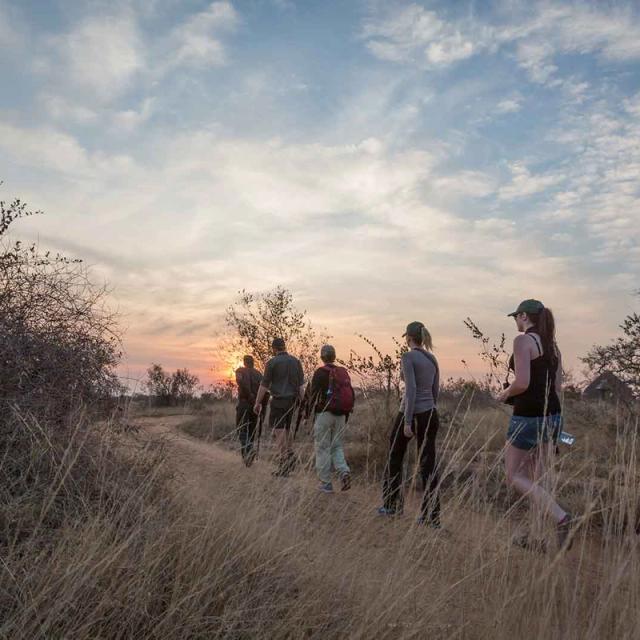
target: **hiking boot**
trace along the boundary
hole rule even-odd
[[[530,551],[544,554],[547,550],[547,543],[543,540],[533,538],[526,534],[524,534],[512,537],[512,543],[519,548]]]
[[[243,455],[243,460],[246,467],[251,467],[256,458],[256,453],[252,450]]]
[[[341,478],[341,491],[348,491],[351,487],[351,477],[350,473],[345,473]]]
[[[333,487],[331,482],[320,482],[320,484],[318,488],[320,492],[321,492],[329,494],[333,493]]]
[[[396,517],[402,515],[402,511],[394,508],[390,508],[382,506],[377,509],[377,514],[381,516],[390,517]]]
[[[281,465],[283,469],[288,474],[292,473],[295,469],[297,465],[297,456],[291,451],[286,454],[286,457],[282,461]]]
[[[570,535],[575,524],[571,514],[567,513],[563,519],[556,525],[557,537],[559,550],[569,551],[572,546],[573,542],[571,535]]]

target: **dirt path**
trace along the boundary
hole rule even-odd
[[[300,565],[300,571],[313,572],[314,579],[331,580],[336,588],[346,588],[364,609],[375,609],[375,602],[408,581],[417,586],[414,601],[397,604],[409,610],[437,611],[437,621],[431,629],[422,629],[437,637],[460,631],[461,616],[466,630],[460,637],[483,637],[482,620],[490,595],[483,592],[483,581],[491,579],[494,564],[508,560],[510,571],[535,574],[539,560],[525,551],[506,551],[508,532],[496,535],[502,525],[489,515],[468,512],[453,514],[447,513],[445,503],[444,533],[416,526],[408,516],[393,522],[382,519],[374,514],[380,498],[379,488],[355,484],[350,492],[327,495],[319,493],[312,469],[300,469],[289,479],[273,478],[267,452],[249,469],[245,468],[237,452],[186,435],[179,427],[192,416],[171,416],[158,418],[141,418],[136,421],[147,433],[167,438],[171,456],[179,472],[178,486],[181,496],[196,509],[218,510],[221,514],[244,508],[249,498],[264,511],[265,526],[275,521],[297,551],[291,554]],[[407,500],[406,511],[413,514],[418,510],[415,496]],[[577,561],[570,560],[576,572],[593,571],[594,567],[578,566]],[[495,566],[496,576],[504,574],[504,566]]]

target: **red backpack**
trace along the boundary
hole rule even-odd
[[[329,374],[329,381],[327,395],[327,410],[333,413],[337,413],[341,412],[347,414],[353,411],[355,399],[355,395],[348,372],[344,367],[332,366],[324,366]]]

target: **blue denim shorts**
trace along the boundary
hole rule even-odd
[[[517,448],[524,450],[529,450],[534,448],[540,444],[551,441],[555,444],[559,437],[562,430],[563,420],[561,413],[549,416],[543,417],[534,417],[512,416],[508,427],[507,438],[508,442]]]

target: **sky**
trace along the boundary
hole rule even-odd
[[[191,368],[206,382],[226,376],[229,366],[218,347],[224,333],[224,311],[242,289],[261,292],[283,284],[318,327],[327,329],[340,353],[360,345],[359,332],[388,347],[409,321],[420,319],[430,328],[445,375],[463,375],[465,358],[473,375],[480,372],[474,343],[462,322],[469,315],[491,335],[516,333],[508,314],[523,298],[538,297],[556,313],[560,347],[569,366],[579,373],[581,354],[616,335],[619,321],[638,304],[632,292],[640,286],[640,2],[405,2],[393,0],[218,0],[0,0],[0,198],[18,196],[47,215],[16,223],[15,236],[86,260],[98,282],[107,281],[125,333],[122,376],[138,379],[151,362]]]

